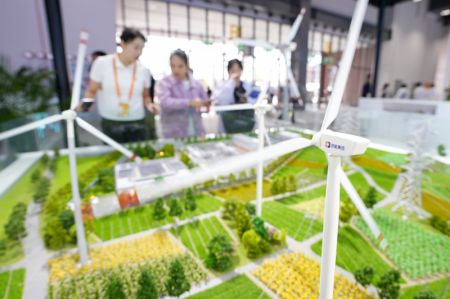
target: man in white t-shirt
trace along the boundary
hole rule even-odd
[[[96,99],[98,107],[98,111],[101,117],[103,132],[118,142],[130,142],[148,139],[149,134],[145,119],[145,108],[153,113],[157,113],[157,106],[152,103],[149,92],[151,74],[138,60],[142,52],[146,39],[139,31],[129,28],[125,28],[121,35],[121,44],[122,52],[108,55],[96,59],[92,66],[90,74],[90,81],[88,89],[85,94],[85,98]]]

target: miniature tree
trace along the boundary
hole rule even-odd
[[[138,290],[136,296],[137,299],[155,299],[159,298],[159,293],[155,283],[154,277],[153,276],[149,269],[143,269],[140,274],[140,276],[138,282]]]
[[[230,184],[236,181],[236,177],[234,173],[230,173],[228,177],[228,181]]]
[[[31,176],[31,181],[32,183],[36,183],[42,178],[42,174],[40,170],[39,169],[35,169],[37,170],[34,170]]]
[[[168,281],[167,279],[165,285],[168,295],[178,297],[185,292],[190,290],[191,286],[188,280],[185,275],[183,267],[181,263],[178,259],[174,259],[170,264]]]
[[[245,170],[244,170],[240,172],[239,176],[239,180],[245,180],[247,177],[247,172],[246,174]]]
[[[190,211],[191,213],[197,209],[197,206],[196,199],[191,188],[189,188],[186,193],[185,202],[185,210]]]
[[[377,201],[376,198],[377,192],[375,188],[373,187],[371,187],[366,195],[364,199],[364,204],[365,202],[366,207],[370,209],[371,208],[375,205]]]
[[[399,272],[395,270],[391,270],[382,276],[377,284],[379,296],[383,299],[395,299],[399,297],[400,287],[400,283],[399,285],[400,279],[401,277]]]
[[[280,193],[279,190],[279,181],[280,180],[276,179],[272,182],[271,189],[271,193],[272,195],[276,195]]]
[[[7,247],[6,245],[6,241],[2,239],[1,241],[0,239],[0,256],[3,256],[6,251]]]
[[[256,217],[251,220],[252,227],[258,235],[260,235],[263,239],[268,240],[269,240],[269,236],[267,230],[264,225],[264,220],[260,217]]]
[[[156,155],[156,151],[155,150],[151,145],[150,143],[146,143],[144,148],[145,154],[145,156],[149,158],[150,159],[154,159],[155,155]]]
[[[413,299],[437,299],[437,296],[435,294],[428,290],[422,290],[421,292],[413,297]]]
[[[169,215],[173,217],[175,217],[180,216],[183,212],[182,206],[180,205],[179,201],[175,198],[174,198],[169,201]]]
[[[208,254],[205,260],[205,265],[209,268],[211,268],[217,271],[224,271],[228,269],[232,264],[231,257],[233,253],[233,248],[231,243],[229,239],[224,235],[217,235],[209,242],[208,246]]]
[[[249,202],[248,201],[245,205],[245,208],[250,215],[253,216],[256,214],[256,206],[253,204]]]
[[[166,217],[166,211],[164,207],[164,203],[162,198],[158,198],[154,206],[153,215],[153,219],[158,221],[158,225],[160,225],[160,221],[165,219]]]
[[[123,284],[121,279],[120,278],[117,274],[112,274],[109,278],[106,283],[105,290],[105,297],[109,299],[125,299],[126,297]]]
[[[368,266],[365,267],[361,269],[359,269],[354,272],[354,276],[357,282],[361,284],[361,285],[365,287],[372,283],[374,276],[374,270],[372,267]]]
[[[285,193],[286,193],[287,189],[287,178],[285,177],[283,177],[278,180],[280,180],[279,187],[279,192],[280,194]]]
[[[245,232],[251,228],[250,220],[251,218],[249,214],[245,208],[243,204],[238,204],[236,208],[235,219],[236,227],[238,235],[241,238]]]
[[[446,156],[446,149],[444,145],[443,144],[439,144],[441,145],[438,145],[437,150],[439,156]]]
[[[347,198],[347,200],[342,202],[340,206],[339,218],[341,222],[346,223],[348,223],[355,214],[356,216],[357,212],[356,207],[354,206],[352,202],[350,202]]]
[[[252,177],[256,177],[256,169],[255,168],[251,168],[250,172],[250,176]]]
[[[164,154],[165,157],[173,157],[175,154],[175,149],[173,144],[167,143],[161,149],[161,150]]]
[[[260,246],[259,248],[259,243],[261,239],[260,235],[256,233],[253,229],[252,229],[245,232],[242,237],[242,242],[245,247],[247,251],[247,256],[250,258],[254,258],[258,257],[261,253]]]
[[[229,199],[224,202],[222,212],[222,218],[226,220],[233,220],[235,219],[236,209],[238,202],[236,199]]]
[[[55,160],[57,158],[60,156],[60,148],[58,147],[54,147],[53,149],[54,155]]]
[[[46,154],[45,154],[41,157],[40,162],[45,166],[47,166],[48,162],[49,164],[50,159],[48,155]]]
[[[298,187],[297,179],[295,175],[293,174],[289,174],[287,180],[287,191],[292,192],[296,191]]]

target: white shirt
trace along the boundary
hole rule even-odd
[[[409,88],[403,87],[402,87],[398,89],[394,97],[395,98],[406,99],[410,98],[410,93],[408,89]]]
[[[214,92],[212,97],[216,102],[217,105],[231,105],[235,104],[234,92],[236,85],[235,81],[230,79],[220,84]],[[252,88],[251,84],[245,81],[243,81],[243,86],[246,91],[247,96],[249,95],[252,90]],[[256,100],[249,97],[248,98],[248,102],[252,103]]]
[[[420,86],[419,86],[415,88],[414,93],[414,99],[426,99],[428,95],[427,92],[427,91],[424,87]]]
[[[111,54],[96,59],[93,64],[90,74],[90,79],[101,84],[101,89],[97,94],[97,100],[98,110],[101,117],[106,119],[118,121],[131,121],[140,120],[145,117],[145,109],[143,101],[143,94],[144,88],[150,88],[150,72],[137,60],[136,76],[132,98],[128,99],[129,92],[134,68],[134,64],[124,66],[116,54]],[[118,82],[121,90],[121,99],[119,99],[116,90],[114,76],[113,59],[114,55],[116,61]],[[128,103],[129,107],[127,116],[121,115],[122,111],[119,103]]]

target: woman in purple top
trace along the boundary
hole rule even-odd
[[[190,136],[201,136],[205,134],[202,122],[200,110],[201,106],[209,106],[210,102],[202,85],[197,81],[193,79],[189,69],[189,65],[188,58],[184,51],[178,49],[170,54],[170,63],[172,74],[162,79],[158,84],[157,90],[161,111],[161,121],[163,138],[184,138]]]

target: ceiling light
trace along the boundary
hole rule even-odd
[[[446,10],[442,10],[440,13],[441,16],[449,16],[450,14],[450,9],[444,9]]]

